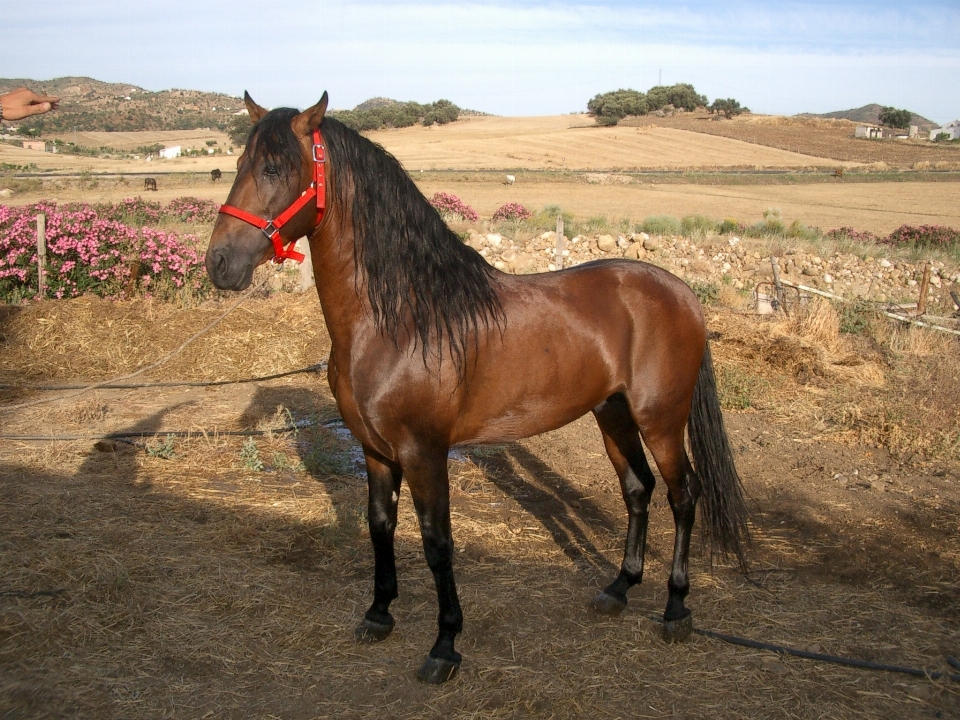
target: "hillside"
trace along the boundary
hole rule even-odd
[[[0,78],[0,94],[24,85],[37,92],[61,97],[61,102],[56,112],[22,121],[19,125],[45,135],[68,132],[163,131],[209,128],[225,129],[229,127],[234,115],[243,108],[242,99],[227,95],[190,90],[174,89],[152,92],[130,84],[108,83],[85,77],[64,77],[46,81]]]
[[[832,112],[821,114],[802,113],[796,116],[804,118],[839,119],[844,119],[859,123],[879,125],[879,114],[883,107],[881,104],[872,103],[859,108]],[[919,115],[912,114],[911,124],[916,125],[923,131],[928,131],[940,125]]]

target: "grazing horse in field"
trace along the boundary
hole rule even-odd
[[[214,182],[221,180],[222,174],[219,169],[212,169],[211,172],[211,181]]]
[[[268,111],[244,97],[254,126],[238,165],[237,177],[213,231],[205,262],[211,280],[220,289],[241,290],[250,285],[255,268],[270,259],[303,258],[292,250],[294,240],[308,235],[318,294],[332,342],[327,379],[346,425],[363,446],[368,476],[368,522],[375,556],[374,599],[356,633],[361,641],[382,641],[395,627],[388,605],[397,597],[394,538],[401,481],[407,481],[420,525],[426,560],[434,576],[439,605],[438,636],[418,674],[423,682],[442,683],[455,674],[462,660],[453,643],[464,622],[454,579],[447,458],[451,446],[510,441],[558,428],[591,411],[598,422],[607,453],[619,477],[629,520],[620,574],[592,602],[598,612],[618,613],[627,605],[627,590],[642,580],[649,501],[656,481],[641,443],[642,436],[664,480],[675,522],[675,541],[663,630],[667,640],[685,639],[693,625],[685,600],[689,590],[688,553],[697,502],[702,495],[708,531],[715,547],[744,561],[747,533],[745,504],[723,425],[701,307],[691,289],[665,269],[630,260],[596,261],[551,274],[513,276],[497,271],[447,227],[392,155],[326,114],[327,94],[318,104],[302,112],[286,108]],[[683,447],[688,429],[694,465]]]
[[[157,183],[155,178],[149,177],[144,179],[144,191],[148,190],[157,191]]]

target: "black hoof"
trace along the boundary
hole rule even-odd
[[[429,656],[419,670],[417,676],[420,681],[424,683],[438,685],[446,682],[454,677],[458,672],[460,663],[441,658],[436,658]]]
[[[388,623],[382,623],[365,618],[355,630],[355,636],[358,642],[371,644],[382,641],[388,637],[394,628],[394,622],[392,617]]]
[[[601,614],[615,616],[620,614],[627,607],[627,601],[616,597],[610,594],[605,591],[601,591],[593,600],[591,605],[595,612]]]
[[[663,627],[663,638],[666,643],[676,643],[686,641],[693,631],[692,614],[688,611],[684,617],[673,620],[664,620]]]

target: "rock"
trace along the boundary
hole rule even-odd
[[[883,258],[878,263],[880,267],[884,268],[888,268],[892,267],[892,263],[890,263],[887,259]]]
[[[517,257],[517,253],[511,249],[506,249],[501,254],[501,259],[508,264],[513,263]]]
[[[0,191],[0,197],[5,198],[11,197],[16,193],[11,189],[5,188]]]
[[[518,253],[513,263],[513,269],[516,274],[522,274],[532,272],[536,269],[536,258],[532,255],[528,253]]]
[[[830,284],[834,282],[834,278],[828,273],[824,273],[823,278],[824,282]]]
[[[502,236],[496,233],[486,234],[485,238],[488,244],[493,247],[497,248],[501,245],[502,241]]]
[[[642,242],[644,249],[648,251],[656,251],[659,247],[659,243],[654,239],[647,236]]]
[[[492,264],[495,268],[502,271],[507,269],[507,263],[501,260],[497,260]]]
[[[617,241],[617,247],[621,249],[627,248],[631,243],[628,239],[622,236],[618,236]]]
[[[617,247],[616,241],[610,234],[602,234],[597,237],[597,245],[600,250],[604,252],[613,252]]]
[[[629,259],[640,260],[644,259],[646,255],[646,251],[641,242],[634,242],[624,251],[624,257]]]
[[[817,270],[813,267],[809,266],[803,268],[801,272],[802,275],[811,277],[817,275]]]
[[[650,237],[647,233],[643,232],[640,232],[640,233],[636,235],[634,239],[640,241],[641,243],[646,241],[650,239]]]

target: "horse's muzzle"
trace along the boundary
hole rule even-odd
[[[205,266],[209,277],[216,288],[223,290],[239,291],[245,289],[250,285],[256,264],[247,258],[238,257],[241,253],[231,252],[223,246],[209,248],[205,257]]]

